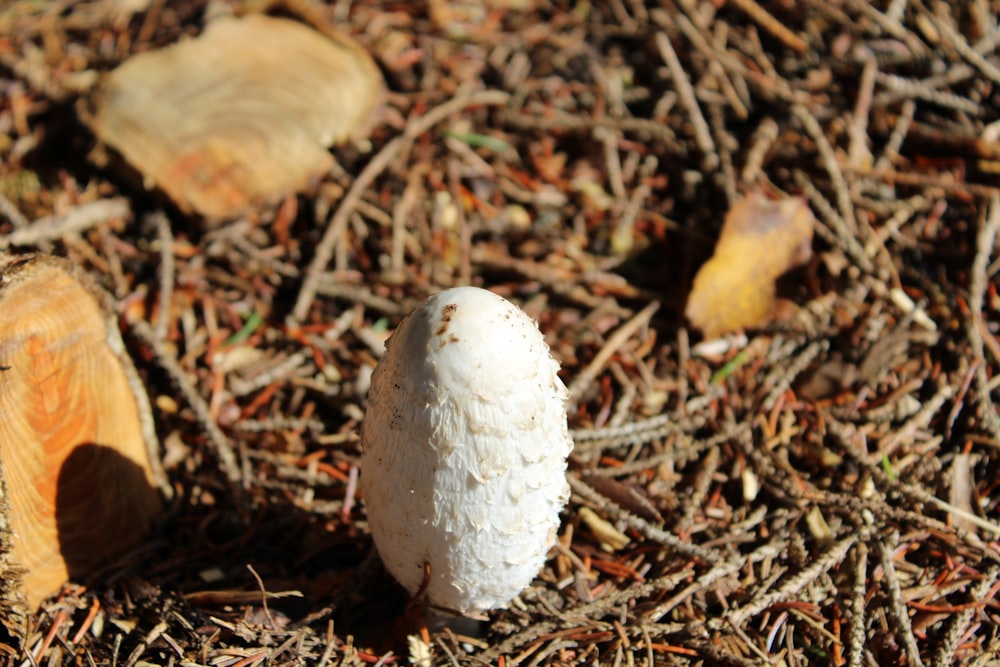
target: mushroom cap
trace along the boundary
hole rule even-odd
[[[535,322],[511,302],[482,288],[460,287],[439,292],[406,317],[388,341],[386,353],[375,370],[362,429],[363,457],[361,485],[373,538],[387,570],[413,595],[425,584],[425,564],[430,567],[425,592],[432,606],[470,616],[505,605],[525,588],[538,573],[555,538],[560,512],[570,493],[565,477],[566,459],[572,448],[565,412],[567,390],[557,375],[558,368]]]

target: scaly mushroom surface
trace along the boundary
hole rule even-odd
[[[437,293],[406,317],[387,342],[387,351],[374,372],[362,429],[363,453],[361,487],[375,544],[389,572],[412,594],[422,591],[432,606],[471,617],[507,604],[536,577],[556,536],[560,512],[570,493],[565,477],[566,458],[573,447],[566,423],[566,388],[557,375],[559,369],[536,323],[515,305],[490,291],[462,286]]]

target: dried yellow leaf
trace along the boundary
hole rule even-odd
[[[818,506],[813,505],[805,516],[806,524],[812,537],[822,546],[826,548],[833,544],[835,537],[821,510]]]
[[[606,551],[611,552],[621,550],[630,543],[630,538],[616,529],[616,528],[587,507],[581,507],[579,514],[580,519],[586,524],[598,539],[602,548]]]
[[[731,331],[764,325],[772,318],[775,306],[775,281],[788,270],[807,261],[810,255],[814,218],[806,203],[797,197],[775,201],[769,200],[759,193],[753,193],[737,204],[728,212],[713,256],[696,275],[685,313],[692,324],[702,330],[707,338],[714,338]]]

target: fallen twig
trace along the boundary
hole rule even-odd
[[[121,198],[99,200],[77,206],[63,214],[41,218],[4,236],[0,236],[0,249],[16,246],[33,246],[56,240],[68,235],[79,233],[97,225],[116,219],[124,219],[130,214],[131,208],[128,200]]]

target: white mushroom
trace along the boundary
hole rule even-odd
[[[387,342],[387,351],[374,372],[362,429],[363,455],[361,485],[374,541],[387,570],[413,595],[422,590],[432,606],[469,616],[504,606],[530,583],[540,570],[558,529],[559,513],[570,493],[565,477],[566,458],[572,448],[565,413],[567,391],[557,375],[559,364],[553,359],[536,323],[516,306],[492,292],[471,286],[440,291],[407,316]]]

